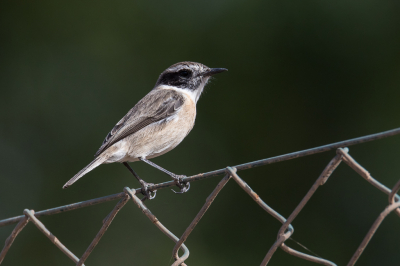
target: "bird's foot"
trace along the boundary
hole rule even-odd
[[[179,194],[185,193],[185,192],[189,191],[190,187],[190,183],[186,181],[186,182],[182,180],[188,176],[182,175],[175,175],[171,177],[174,179],[174,180],[178,188],[179,186],[180,190],[179,193],[172,189],[173,192]]]
[[[142,180],[142,182],[140,182],[142,186],[141,191],[141,192],[145,197],[141,200],[143,201],[147,199],[153,199],[157,196],[156,195],[157,190],[150,190],[149,187],[155,185],[152,183],[148,183]],[[152,194],[153,193],[155,194]]]

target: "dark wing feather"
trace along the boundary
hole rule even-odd
[[[119,121],[106,137],[101,146],[95,155],[95,157],[99,155],[108,148],[117,142],[153,123],[157,122],[172,116],[181,108],[185,100],[184,96],[173,90],[163,90],[153,90],[140,101]]]

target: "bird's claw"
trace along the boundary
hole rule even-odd
[[[148,183],[143,181],[142,185],[141,192],[145,197],[141,200],[143,201],[147,199],[151,199],[149,200],[155,199],[157,190],[149,190],[149,187],[155,185],[152,183]],[[154,193],[153,195],[151,194]]]
[[[179,194],[185,193],[185,192],[189,191],[190,187],[190,183],[188,182],[184,182],[183,179],[187,177],[184,175],[177,175],[173,177],[176,184],[180,189],[180,191],[178,192],[172,189],[171,189],[174,193]]]

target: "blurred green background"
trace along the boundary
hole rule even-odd
[[[190,175],[400,127],[400,2],[395,0],[331,1],[122,1],[2,1],[0,6],[0,219],[21,215],[24,208],[41,210],[120,192],[124,186],[138,187],[138,183],[122,165],[114,164],[100,166],[69,189],[62,191],[61,186],[90,161],[108,132],[123,115],[153,87],[160,73],[174,63],[187,60],[230,69],[211,82],[199,102],[195,129],[176,149],[153,161],[176,173]],[[347,263],[378,215],[387,206],[387,197],[344,164],[337,169],[325,186],[321,187],[293,223],[295,229],[294,238],[319,255],[340,265]],[[188,265],[259,265],[276,238],[280,224],[257,205],[231,180],[186,242],[191,254],[187,261]],[[92,265],[171,265],[172,242],[157,229],[131,201],[118,215],[86,263]],[[245,171],[238,173],[269,205],[287,217],[298,204],[335,152],[324,153]],[[222,176],[194,183],[189,193],[178,195],[167,189],[159,191],[156,199],[145,203],[163,224],[178,236],[183,233]],[[102,220],[117,202],[112,202],[40,219],[76,256],[81,256],[100,228]],[[71,261],[63,254],[31,223],[17,237],[2,265],[72,265]],[[386,139],[350,147],[350,154],[384,184],[391,188],[399,178],[400,135]],[[357,265],[397,265],[400,260],[400,219],[392,213],[379,228]],[[152,183],[167,181],[169,177],[141,162],[131,165],[145,180]],[[277,250],[269,265],[316,265]],[[0,227],[0,242],[7,238],[14,226]],[[295,243],[288,241],[289,246],[302,251]]]

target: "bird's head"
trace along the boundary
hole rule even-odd
[[[192,62],[181,62],[173,65],[166,69],[159,77],[155,86],[155,89],[162,88],[162,86],[167,86],[173,89],[179,90],[188,94],[197,102],[204,88],[211,76],[228,70],[224,68],[210,68],[200,63]]]

